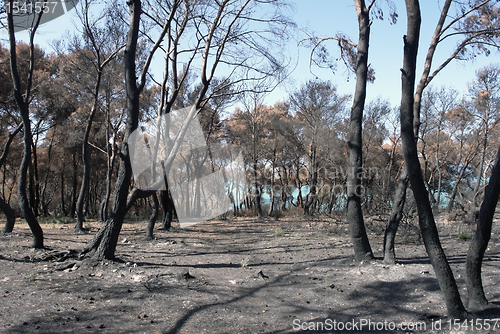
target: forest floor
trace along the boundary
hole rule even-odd
[[[366,220],[370,240],[377,260],[369,263],[353,262],[353,252],[346,225],[329,218],[304,219],[304,217],[260,220],[245,218],[200,223],[183,229],[174,228],[170,231],[155,230],[155,240],[145,241],[145,221],[128,222],[124,224],[116,254],[120,261],[95,262],[90,258],[56,260],[61,251],[83,247],[98,229],[99,223],[88,223],[92,228],[89,234],[73,233],[72,224],[43,224],[46,249],[36,250],[29,248],[31,237],[27,224],[17,224],[13,233],[0,235],[0,333],[278,333],[321,332],[322,327],[332,333],[469,333],[471,329],[450,330],[443,299],[435,276],[416,228],[408,224],[403,225],[398,232],[396,250],[398,265],[386,265],[381,261],[384,217],[372,217]],[[439,218],[438,223],[442,243],[456,277],[461,294],[465,298],[464,262],[469,242],[458,237],[463,233],[471,233],[471,227]],[[483,284],[492,307],[475,316],[490,319],[500,318],[500,287],[498,280],[500,269],[500,228],[496,223],[483,266]],[[500,333],[499,320],[496,329],[474,331],[474,333]],[[339,331],[353,327],[359,331]]]

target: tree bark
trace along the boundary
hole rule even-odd
[[[19,106],[23,120],[24,128],[24,151],[19,173],[18,188],[18,198],[20,209],[32,232],[33,236],[33,240],[32,247],[37,248],[43,248],[43,232],[30,205],[26,192],[27,180],[27,172],[30,164],[31,156],[31,131],[28,106],[22,101]]]
[[[276,166],[276,154],[277,150],[275,147],[273,150],[273,154],[271,166],[270,185],[270,205],[268,213],[269,217],[271,215],[275,209],[275,193],[274,189],[275,183],[275,175],[274,177]],[[237,210],[236,205],[233,204],[234,212],[234,213],[236,217]],[[233,202],[234,204],[234,199]]]
[[[149,221],[146,233],[146,239],[149,240],[153,240],[154,238],[154,228],[158,215],[159,203],[158,198],[156,194],[156,192],[155,191],[152,195],[153,205],[152,210],[153,208],[152,213],[149,219]]]
[[[85,197],[89,197],[90,160],[89,155],[89,147],[88,142],[94,117],[98,108],[98,98],[102,74],[101,63],[99,67],[93,94],[94,99],[90,114],[87,123],[82,145],[82,154],[83,170],[82,181],[76,207],[77,221],[74,230],[80,232],[85,232],[83,226],[84,216],[83,209]],[[99,58],[97,62],[100,62]]]
[[[161,229],[165,230],[169,230],[171,227],[171,225],[174,213],[175,207],[171,196],[168,189],[160,191],[160,198],[163,210],[163,214],[162,223]]]
[[[153,231],[158,215],[159,203],[158,198],[156,194],[156,191],[152,190],[142,190],[135,187],[130,194],[128,198],[125,210],[125,215],[129,211],[136,200],[145,198],[151,196],[153,201],[153,208],[151,216],[150,215],[148,226],[146,232],[146,240],[150,240],[154,239]]]
[[[451,213],[452,209],[453,209],[455,200],[458,190],[459,184],[463,177],[465,170],[468,166],[468,164],[467,164],[460,169],[460,173],[456,176],[454,180],[454,184],[452,192],[447,208],[448,213]]]
[[[64,166],[63,166],[60,173],[61,178],[60,195],[60,199],[61,211],[64,216],[67,216],[68,213],[66,209],[65,198],[65,178],[64,173],[65,175],[65,170]]]
[[[402,73],[401,128],[404,157],[419,216],[419,223],[426,250],[429,256],[438,280],[440,288],[443,293],[449,318],[466,319],[467,314],[461,300],[456,282],[441,245],[427,191],[425,186],[418,156],[413,126],[414,125],[413,112],[415,80],[416,62],[421,21],[419,0],[406,0],[407,22],[407,34],[404,39],[404,53]]]
[[[111,189],[112,177],[115,159],[116,153],[115,144],[115,135],[113,134],[113,139],[111,143],[107,142],[107,170],[106,185],[106,189],[105,196],[101,204],[100,215],[100,219],[103,223],[108,219],[108,212],[109,202],[111,195]],[[108,109],[107,120],[107,125],[106,138],[108,138],[108,130],[110,126],[109,111]],[[107,104],[109,107],[109,102]]]
[[[399,224],[402,218],[403,213],[403,209],[406,201],[406,196],[409,179],[408,178],[408,171],[405,165],[402,172],[397,186],[396,193],[393,204],[391,213],[385,230],[383,250],[384,254],[384,263],[391,264],[395,264],[396,260],[395,251],[395,238]]]
[[[11,206],[0,196],[0,209],[4,214],[6,218],[6,222],[3,228],[3,233],[8,233],[12,232],[14,227],[16,218],[15,213]],[[23,125],[22,122],[14,131],[13,133],[9,134],[8,138],[4,146],[3,152],[0,158],[0,168],[2,167],[6,159],[10,149],[10,146],[14,138],[19,132],[22,129]]]
[[[263,217],[263,213],[261,203],[261,192],[257,177],[257,163],[255,150],[255,146],[254,147],[253,175],[254,179],[255,194],[254,201],[256,206],[258,219],[262,219]],[[255,140],[254,141],[254,146],[255,144],[256,146]],[[256,136],[255,132],[253,135]]]
[[[73,168],[72,183],[71,202],[70,207],[69,214],[71,218],[74,218],[76,209],[77,193],[77,169],[78,171],[76,157],[76,152],[73,152]]]
[[[413,134],[415,142],[418,143],[420,124],[420,118],[421,100],[424,89],[439,71],[435,72],[430,78],[430,72],[434,55],[442,33],[444,25],[452,0],[446,0],[444,4],[430,44],[428,49],[424,66],[424,70],[418,84],[414,95],[412,108],[413,110]],[[400,176],[392,210],[387,227],[390,231],[385,231],[384,248],[384,262],[387,256],[387,263],[395,263],[395,256],[394,245],[396,232],[402,217],[402,213],[406,199],[400,196],[406,196],[409,179],[405,180],[408,176],[408,172],[405,168]]]
[[[44,217],[48,217],[49,215],[48,205],[49,205],[52,199],[49,199],[47,202],[45,198],[46,197],[48,182],[52,163],[51,154],[54,141],[55,132],[57,127],[53,127],[54,131],[51,137],[51,138],[47,151],[47,166],[45,175],[42,189],[40,193],[40,202],[42,209],[42,213]]]
[[[95,250],[94,258],[98,260],[108,259],[115,260],[115,252],[120,231],[122,227],[125,215],[128,193],[132,171],[130,160],[129,149],[127,140],[130,134],[137,128],[139,119],[139,100],[140,90],[137,85],[136,78],[136,63],[135,65],[138,36],[140,27],[141,4],[141,0],[133,0],[128,2],[130,13],[130,23],[124,55],[126,96],[126,106],[127,116],[125,132],[120,154],[120,162],[113,203],[112,211],[109,218],[87,247],[86,251]]]
[[[19,109],[22,119],[24,130],[24,149],[23,158],[21,163],[18,184],[18,198],[20,209],[32,232],[33,236],[32,248],[43,248],[43,232],[30,206],[26,192],[27,180],[27,173],[31,158],[32,135],[29,114],[29,105],[31,88],[34,69],[34,36],[41,19],[41,14],[36,17],[33,28],[30,31],[30,59],[28,76],[24,95],[21,91],[21,84],[17,64],[16,43],[14,31],[13,13],[12,15],[13,0],[8,1],[9,9],[7,12],[7,19],[9,39],[10,62],[10,66],[14,90],[14,97]]]
[[[151,196],[156,193],[154,190],[143,190],[138,188],[134,188],[129,194],[125,208],[125,213],[127,213],[138,199],[143,199],[147,197]]]
[[[469,224],[475,224],[479,213],[477,207],[477,199],[479,195],[480,191],[479,191],[481,184],[481,180],[483,176],[484,167],[486,158],[486,154],[488,143],[488,126],[489,113],[488,111],[484,122],[484,132],[482,142],[482,151],[480,160],[479,165],[479,169],[477,173],[477,180],[474,188],[471,194],[472,194],[469,205],[468,206],[468,210],[465,221]]]
[[[493,218],[500,194],[500,147],[496,156],[494,167],[493,167],[488,185],[486,186],[484,198],[480,208],[476,231],[471,241],[466,259],[466,279],[469,301],[468,308],[484,308],[488,303],[484,293],[481,275],[481,268],[485,252],[487,248],[491,233]]]
[[[354,249],[354,253],[356,261],[369,260],[374,258],[372,250],[369,242],[364,223],[361,205],[361,180],[358,176],[358,172],[362,169],[362,124],[364,108],[366,97],[366,90],[368,67],[368,56],[370,29],[369,10],[365,5],[364,0],[354,0],[358,17],[359,37],[357,52],[356,83],[353,105],[351,111],[349,135],[349,160],[347,182],[347,194],[348,198],[347,209],[347,217],[349,224],[350,234]]]
[[[38,182],[37,171],[37,156],[36,147],[33,143],[33,135],[32,138],[31,156],[28,168],[28,184],[29,204],[35,216],[38,217],[38,187],[37,180]]]
[[[16,216],[14,211],[10,205],[1,197],[0,198],[0,209],[4,214],[6,218],[6,222],[2,230],[3,233],[8,233],[12,232],[14,227],[15,223]]]
[[[316,163],[316,154],[317,150],[314,141],[311,145],[310,168],[310,187],[306,202],[304,205],[304,214],[313,216],[314,212],[314,206],[316,202],[317,196],[317,184]]]

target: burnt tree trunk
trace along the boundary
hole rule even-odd
[[[167,190],[164,190],[160,191],[160,196],[161,204],[163,209],[163,213],[162,224],[161,229],[165,230],[169,230],[171,228],[171,224],[173,219],[175,207],[173,201],[173,200],[169,192],[168,187]]]
[[[483,201],[480,207],[476,231],[471,241],[466,259],[466,279],[469,301],[469,308],[484,308],[488,303],[484,293],[481,276],[481,269],[483,258],[491,236],[493,218],[498,201],[500,192],[500,149],[499,147],[491,174],[489,182],[486,187]]]
[[[355,259],[359,261],[366,260],[370,260],[374,258],[373,253],[367,235],[363,219],[363,215],[361,205],[361,179],[357,176],[362,167],[362,125],[363,115],[366,97],[366,90],[368,67],[368,56],[370,27],[369,10],[365,5],[364,0],[355,0],[355,4],[358,18],[359,34],[359,38],[357,50],[356,71],[356,85],[353,103],[351,111],[348,147],[349,145],[349,160],[347,182],[347,195],[348,199],[347,208],[347,217],[349,224],[350,234],[354,249]]]
[[[121,148],[119,169],[116,183],[112,210],[109,217],[104,225],[97,233],[86,248],[86,251],[95,250],[94,258],[98,260],[109,259],[114,261],[116,247],[125,216],[127,199],[132,173],[129,150],[127,140],[130,134],[137,128],[139,119],[139,99],[140,91],[136,81],[136,63],[135,65],[138,36],[140,27],[141,4],[140,0],[128,1],[130,12],[130,27],[127,36],[127,40],[124,54],[126,97],[126,107],[127,115],[126,126],[123,143]]]
[[[70,207],[69,214],[71,218],[74,218],[76,209],[77,193],[77,175],[78,167],[76,159],[76,152],[73,152],[73,168],[72,183],[71,202]]]
[[[2,230],[3,233],[8,233],[12,232],[14,227],[15,223],[16,216],[14,211],[10,205],[1,197],[0,198],[0,209],[4,214],[6,218],[6,222]]]
[[[33,143],[33,135],[32,138],[31,156],[28,168],[28,184],[29,204],[35,216],[38,217],[38,189],[36,173],[37,160],[37,156],[36,147]]]
[[[253,172],[254,181],[255,193],[254,201],[257,211],[258,220],[263,218],[263,213],[261,203],[261,191],[257,176],[257,165],[256,154],[254,151]],[[256,145],[255,141],[254,140],[254,145]],[[254,137],[256,136],[254,133]]]
[[[27,181],[27,172],[30,164],[31,156],[31,131],[28,104],[22,102],[18,104],[23,119],[24,129],[24,151],[19,173],[18,188],[18,198],[20,209],[32,232],[34,239],[32,245],[35,248],[43,248],[43,232],[30,205],[26,191]]]
[[[477,206],[478,199],[480,192],[481,181],[483,174],[486,157],[486,153],[488,144],[488,124],[486,121],[485,128],[482,140],[482,151],[480,160],[479,169],[477,173],[477,180],[473,190],[469,205],[468,206],[465,222],[469,224],[473,224],[476,223],[479,214]]]
[[[18,186],[18,198],[20,209],[32,232],[33,236],[32,248],[43,248],[43,232],[30,206],[26,190],[27,182],[27,173],[31,159],[31,153],[32,137],[29,113],[29,105],[31,88],[34,69],[34,36],[41,19],[41,14],[36,17],[33,28],[30,31],[30,56],[28,76],[24,95],[21,91],[21,81],[19,75],[17,64],[16,43],[14,31],[14,23],[12,10],[13,1],[11,0],[7,3],[9,6],[7,13],[7,21],[9,38],[10,66],[13,84],[14,96],[17,105],[22,119],[24,130],[24,147],[23,158],[20,167]]]
[[[413,100],[413,118],[412,122],[413,126],[413,134],[415,142],[418,142],[420,123],[420,118],[421,100],[424,89],[439,71],[434,72],[431,77],[430,73],[433,57],[439,41],[452,0],[445,0],[443,7],[430,44],[427,53],[423,72],[416,89]],[[395,252],[394,247],[396,232],[402,217],[409,180],[408,179],[408,171],[405,167],[398,183],[391,213],[387,226],[384,239],[384,261],[387,263],[395,263]]]
[[[64,165],[63,167],[60,174],[61,176],[61,182],[60,195],[60,199],[61,211],[64,216],[67,216],[68,214],[67,209],[66,211],[65,196],[65,178],[64,173],[65,175],[65,170]]]
[[[154,238],[154,228],[158,215],[159,207],[159,203],[158,198],[156,194],[156,192],[155,191],[152,195],[153,204],[152,207],[152,213],[149,219],[149,221],[146,232],[146,239],[149,240],[153,240]]]
[[[100,219],[103,223],[107,220],[108,216],[108,212],[109,202],[111,195],[111,190],[112,176],[114,165],[116,153],[115,146],[115,137],[113,133],[113,137],[112,143],[107,142],[107,167],[106,188],[106,192],[103,200],[101,204],[100,213]],[[109,111],[108,109],[107,118],[107,127],[106,134],[107,132],[106,138],[108,138],[109,127],[110,127]],[[106,104],[109,106],[109,103]]]
[[[154,239],[153,231],[158,215],[159,203],[158,198],[156,194],[156,191],[152,190],[145,190],[134,188],[130,194],[128,198],[125,210],[125,215],[129,211],[135,202],[139,199],[143,199],[147,197],[151,196],[153,201],[152,213],[150,217],[146,232],[146,240],[150,240]]]
[[[76,207],[77,221],[74,230],[80,232],[84,232],[83,224],[84,218],[83,207],[85,198],[89,196],[90,160],[89,155],[89,145],[88,143],[94,117],[98,108],[98,98],[102,74],[102,69],[100,63],[99,66],[96,83],[94,89],[94,99],[90,114],[87,123],[82,145],[82,154],[83,170],[82,181]],[[100,62],[99,57],[97,62]]]
[[[40,202],[42,209],[42,213],[44,217],[48,217],[50,215],[49,212],[48,207],[52,199],[48,199],[46,202],[46,197],[47,189],[52,162],[51,155],[52,157],[52,150],[56,128],[57,127],[54,127],[54,131],[51,137],[51,138],[47,151],[47,167],[45,175],[42,189],[40,195]]]
[[[447,212],[450,213],[453,209],[455,201],[456,195],[457,195],[460,182],[463,178],[465,171],[469,164],[467,162],[460,170],[460,171],[459,175],[454,178],[454,184],[452,192],[447,208]]]
[[[15,213],[11,206],[0,196],[0,209],[4,214],[6,218],[6,222],[3,228],[3,233],[8,233],[12,232],[14,227],[16,218]],[[6,159],[10,149],[10,146],[14,138],[19,132],[22,129],[23,125],[22,122],[14,131],[13,133],[9,134],[8,138],[6,142],[1,156],[0,157],[0,169],[2,166]]]
[[[82,182],[77,203],[77,222],[75,226],[75,231],[84,231],[83,227],[84,215],[83,210],[84,200],[87,200],[86,205],[85,214],[89,214],[90,203],[89,180],[90,176],[89,143],[88,143],[92,126],[93,120],[98,109],[99,97],[99,93],[104,69],[109,62],[114,59],[121,47],[113,52],[103,61],[100,46],[95,42],[93,34],[89,26],[89,22],[86,21],[87,28],[86,31],[86,35],[92,42],[97,64],[96,69],[96,80],[93,92],[93,102],[87,123],[82,145],[82,149],[83,171]],[[107,213],[107,205],[109,198],[109,146],[109,140],[107,140],[108,154],[108,187],[106,195],[107,197],[103,208]],[[106,130],[106,135],[108,135],[109,123],[109,112]],[[107,105],[109,106],[109,101],[107,101]],[[101,219],[104,217],[101,213]],[[94,200],[91,204],[95,204]]]
[[[384,254],[384,263],[395,264],[396,260],[395,251],[395,239],[398,227],[402,218],[403,214],[403,210],[406,200],[406,196],[409,179],[408,178],[408,172],[406,166],[405,166],[398,182],[396,193],[390,216],[386,228],[384,238],[383,250]]]
[[[274,175],[276,166],[276,153],[277,149],[275,147],[273,150],[273,156],[271,165],[270,186],[270,205],[268,213],[269,216],[272,215],[275,210],[275,193],[274,189],[275,183],[275,179]],[[237,207],[234,203],[234,199],[233,202],[233,208],[234,214],[236,217],[237,213]]]
[[[414,121],[413,112],[415,80],[416,62],[421,21],[419,0],[406,0],[407,22],[407,34],[404,38],[404,52],[402,73],[401,122],[401,130],[404,155],[410,182],[417,207],[419,219],[419,224],[426,250],[429,256],[440,286],[450,318],[464,319],[467,315],[464,307],[452,272],[440,243],[439,237],[427,191],[424,182],[418,155],[413,126]]]
[[[314,208],[317,198],[317,188],[316,190],[317,185],[316,162],[316,151],[317,151],[314,141],[311,145],[310,168],[310,186],[309,193],[306,198],[307,198],[306,202],[304,205],[304,214],[312,216],[314,212]]]

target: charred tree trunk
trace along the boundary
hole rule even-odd
[[[275,179],[274,175],[276,166],[276,154],[277,150],[275,147],[273,150],[273,155],[271,168],[270,183],[270,195],[271,193],[270,200],[270,205],[268,213],[269,217],[271,215],[275,209],[275,193],[274,189],[275,183]],[[237,210],[236,205],[233,205],[234,209],[234,213],[236,217]]]
[[[255,191],[255,195],[254,200],[257,211],[258,220],[263,218],[263,213],[261,203],[261,191],[260,186],[258,182],[257,175],[257,162],[255,157],[254,155],[253,170],[254,183]],[[254,136],[256,136],[255,133]]]
[[[111,189],[112,175],[113,171],[116,152],[115,147],[114,134],[113,136],[113,140],[111,144],[109,142],[107,143],[108,163],[107,170],[106,187],[106,191],[105,196],[101,205],[100,214],[100,219],[103,223],[108,219],[108,210],[109,202],[111,195]],[[109,112],[108,114],[108,128],[109,126]]]
[[[397,231],[399,225],[403,215],[403,210],[406,200],[406,194],[409,180],[408,177],[408,172],[406,166],[405,166],[398,182],[396,193],[392,209],[387,226],[385,231],[383,248],[384,254],[384,263],[395,264],[396,260],[395,251],[395,238]]]
[[[336,184],[334,183],[332,187],[330,200],[329,203],[328,209],[327,213],[331,215],[332,213],[337,200],[336,188]]]
[[[129,136],[138,126],[139,114],[139,100],[140,90],[137,85],[136,78],[136,66],[135,62],[138,37],[140,26],[141,4],[141,0],[133,0],[128,2],[130,13],[130,23],[124,55],[126,96],[126,104],[127,116],[125,133],[120,155],[120,162],[113,203],[112,211],[108,219],[105,224],[91,241],[85,250],[95,250],[94,258],[98,260],[108,259],[115,260],[115,252],[120,232],[124,221],[129,187],[132,174],[129,151],[127,140]]]
[[[67,216],[68,214],[67,209],[66,211],[65,196],[65,170],[64,165],[61,171],[61,186],[60,190],[61,210],[64,216]]]
[[[3,233],[8,233],[12,232],[14,227],[16,218],[15,213],[11,206],[0,196],[0,209],[4,214],[6,218],[6,222],[3,228]],[[10,149],[10,146],[14,138],[19,132],[23,128],[22,122],[14,131],[13,133],[9,134],[8,138],[4,146],[2,156],[0,156],[0,168],[2,167],[6,159]]]
[[[36,157],[36,151],[30,150],[30,152],[32,152],[33,159],[30,158],[28,169],[28,184],[29,204],[36,218],[38,215],[38,201],[36,187],[35,168],[36,162],[37,164]],[[34,146],[32,143],[32,148],[33,150]]]
[[[47,168],[46,173],[44,179],[43,186],[40,195],[40,202],[42,209],[42,213],[44,217],[48,217],[49,215],[48,205],[50,204],[51,200],[50,198],[47,202],[45,198],[46,197],[47,187],[52,163],[51,154],[54,141],[55,132],[56,128],[54,126],[54,131],[52,136],[48,147],[47,158]]]
[[[483,175],[484,165],[485,165],[486,155],[488,140],[488,124],[486,121],[485,128],[482,143],[483,144],[481,157],[480,162],[479,169],[477,173],[477,180],[473,190],[472,194],[468,208],[465,221],[469,224],[474,224],[477,220],[479,212],[477,206],[477,200],[480,193],[481,180]]]
[[[314,211],[314,205],[316,201],[317,197],[317,191],[316,186],[317,186],[316,163],[316,148],[314,143],[312,143],[311,148],[311,155],[310,159],[311,161],[310,176],[311,174],[310,181],[310,187],[306,202],[304,206],[304,215],[313,215]]]
[[[420,123],[420,118],[421,100],[424,89],[432,79],[445,65],[441,69],[437,70],[430,76],[431,67],[434,54],[437,47],[452,0],[445,0],[441,14],[428,49],[424,66],[424,70],[414,94],[412,109],[413,113],[412,123],[413,129],[413,136],[416,144],[418,142]],[[391,263],[395,262],[394,239],[402,216],[409,179],[405,180],[408,176],[409,171],[405,167],[399,181],[393,204],[393,206],[387,227],[390,230],[385,232],[384,249],[384,261]]]
[[[14,227],[15,223],[16,216],[14,211],[10,205],[2,198],[0,196],[0,209],[4,214],[6,218],[6,222],[2,230],[3,233],[8,233],[12,232]]]
[[[162,223],[161,229],[165,230],[169,230],[171,228],[171,224],[173,219],[173,214],[175,209],[172,198],[170,194],[168,189],[166,190],[162,190],[160,193],[160,198],[163,210],[163,214]]]
[[[476,231],[471,241],[466,259],[466,279],[469,301],[469,308],[484,308],[488,303],[484,293],[481,276],[481,268],[485,252],[487,248],[491,233],[493,218],[498,201],[500,192],[500,148],[499,148],[491,174],[489,182],[485,190],[484,198],[480,208]]]
[[[24,151],[19,173],[18,188],[18,198],[20,209],[32,232],[34,239],[32,245],[35,248],[43,248],[43,232],[30,205],[26,192],[27,180],[27,174],[31,158],[31,129],[29,115],[29,110],[27,104],[21,101],[18,105],[23,119],[24,131]]]
[[[404,155],[409,177],[419,216],[419,223],[426,250],[430,259],[439,283],[440,288],[443,293],[449,318],[465,319],[467,315],[464,307],[452,272],[440,243],[439,237],[427,191],[424,182],[419,160],[413,127],[414,121],[413,112],[416,62],[421,21],[419,0],[406,0],[407,22],[407,34],[404,38],[404,53],[402,73],[401,124],[401,129]]]
[[[71,218],[74,218],[76,209],[77,193],[77,169],[78,171],[76,157],[76,152],[74,152],[73,155],[73,170],[72,183],[71,202],[70,207],[69,214]]]
[[[460,181],[462,180],[466,169],[468,167],[468,163],[467,163],[460,169],[460,173],[459,174],[454,180],[454,184],[451,196],[448,205],[447,210],[450,214],[453,209],[455,201],[456,195],[457,195]]]
[[[134,188],[130,193],[128,197],[125,209],[125,215],[129,211],[138,199],[143,199],[147,197],[151,196],[156,193],[155,191],[151,190],[143,190],[138,188]]]
[[[361,179],[357,176],[362,167],[362,126],[363,114],[366,97],[366,90],[368,67],[368,54],[370,29],[369,10],[365,5],[364,0],[355,0],[355,4],[358,17],[359,37],[357,52],[356,69],[356,85],[353,104],[351,111],[349,134],[349,170],[347,178],[347,194],[348,198],[347,209],[347,217],[349,224],[350,234],[354,249],[354,253],[356,261],[369,260],[374,258],[373,253],[367,235],[363,219],[363,215],[361,205]]]
[[[146,235],[146,239],[149,240],[153,240],[154,238],[154,228],[158,215],[159,207],[159,203],[158,198],[156,194],[156,192],[155,191],[152,195],[153,204],[152,207],[152,213],[149,219],[149,222],[147,228]]]
[[[8,1],[9,9],[7,12],[7,21],[9,38],[10,56],[10,66],[14,90],[14,97],[22,119],[24,130],[24,147],[23,158],[20,167],[18,186],[18,198],[20,209],[32,232],[33,238],[32,248],[43,248],[43,232],[30,206],[26,192],[27,180],[27,173],[31,159],[31,151],[32,139],[31,126],[29,114],[29,105],[31,88],[34,69],[34,36],[41,19],[41,14],[36,17],[33,28],[30,31],[30,55],[29,70],[26,84],[25,95],[21,91],[21,81],[19,75],[17,64],[16,43],[14,31],[14,23],[12,10],[13,0]]]
[[[83,211],[84,201],[87,196],[87,200],[89,196],[90,161],[89,154],[89,146],[88,142],[91,130],[94,117],[98,108],[98,98],[102,74],[102,70],[99,63],[97,78],[94,90],[94,99],[92,107],[87,123],[82,145],[82,154],[83,170],[82,181],[76,207],[77,221],[74,230],[79,232],[83,232],[85,231],[83,227],[84,215]],[[100,61],[98,57],[98,62]]]
[[[128,190],[130,183],[130,178],[132,174],[131,169],[128,152],[128,147],[126,141],[124,141],[122,149],[122,154],[115,191],[112,210],[109,217],[103,226],[94,237],[86,248],[87,251],[95,250],[94,258],[98,260],[108,259],[113,261],[115,258],[115,252],[119,234],[125,217]]]
[[[83,209],[85,199],[86,199],[85,208],[85,215],[96,212],[96,196],[91,196],[91,192],[89,188],[90,180],[89,141],[93,120],[98,109],[99,101],[100,88],[104,69],[110,61],[114,59],[121,48],[120,46],[112,52],[104,60],[104,52],[102,43],[96,40],[95,32],[92,27],[96,23],[89,20],[89,5],[87,2],[84,7],[85,14],[80,17],[84,28],[84,37],[89,40],[92,49],[92,53],[95,54],[96,61],[95,66],[95,85],[93,89],[92,96],[93,100],[84,135],[82,146],[83,174],[81,186],[77,203],[77,222],[75,226],[75,231],[83,231],[84,214]],[[106,135],[108,135],[109,123],[109,111],[108,114],[108,121],[106,127]],[[109,155],[109,139],[107,136],[106,139]],[[107,104],[109,109],[109,96],[107,96]]]
[[[152,213],[150,217],[146,232],[146,240],[150,240],[154,239],[154,233],[153,235],[154,226],[156,222],[158,215],[159,203],[158,198],[155,191],[151,190],[142,190],[135,187],[130,194],[128,198],[125,210],[125,215],[129,211],[135,202],[139,199],[144,199],[147,197],[151,196],[153,201],[152,209]]]

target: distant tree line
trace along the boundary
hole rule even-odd
[[[260,204],[263,215],[275,215],[288,213],[342,215],[347,207],[346,181],[349,170],[347,162],[348,111],[352,96],[339,94],[335,86],[328,82],[314,80],[303,84],[288,99],[269,106],[259,102],[255,105],[244,103],[234,109],[221,109],[208,103],[201,112],[203,129],[211,141],[222,140],[239,146],[244,154],[250,195],[233,210],[235,215],[256,213]],[[478,71],[468,93],[462,94],[446,87],[426,89],[422,101],[422,121],[418,150],[429,195],[434,211],[446,211],[462,217],[479,206],[499,144],[499,128],[500,66],[491,65]],[[37,53],[34,81],[39,82],[31,106],[33,129],[32,157],[29,169],[28,190],[30,204],[36,216],[63,216],[76,217],[76,204],[82,180],[82,143],[92,99],[91,87],[83,86],[85,74],[76,72],[88,68],[80,51],[59,55],[47,55],[36,47]],[[393,107],[386,101],[379,99],[367,103],[363,119],[363,167],[354,171],[362,181],[356,190],[362,197],[363,210],[369,215],[386,214],[390,211],[395,187],[404,165],[399,127],[399,107]],[[99,109],[88,137],[90,162],[88,187],[82,210],[87,217],[107,217],[101,212],[104,198],[109,201],[108,182],[112,184],[116,175],[116,147],[122,140],[124,92],[119,72],[121,59],[117,57],[109,66],[100,89]],[[22,138],[15,136],[10,141],[10,153],[1,161],[1,198],[20,215],[16,192],[17,178],[22,149]],[[11,134],[19,127],[20,119],[9,95],[9,70],[4,60],[0,80],[7,86],[3,91],[1,133],[3,143],[7,143]],[[160,88],[153,84],[147,90],[142,105],[142,120],[153,119]],[[188,90],[187,85],[177,103],[180,107],[189,105],[197,87]],[[143,199],[135,204],[133,212],[143,215],[150,211],[149,200]],[[20,59],[27,56],[28,46],[20,43],[18,49]],[[414,206],[408,205],[405,215],[411,216]],[[8,60],[7,50],[3,47],[1,57]],[[261,195],[259,204],[256,199],[257,190]]]

